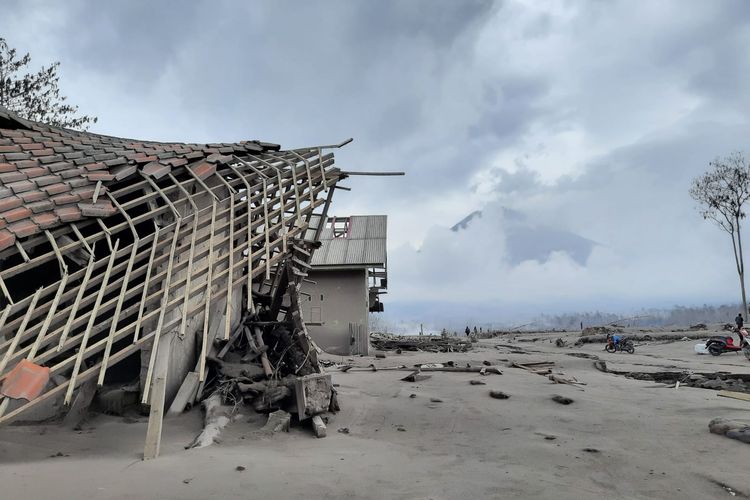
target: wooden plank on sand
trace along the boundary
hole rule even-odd
[[[746,401],[750,401],[750,394],[740,392],[723,390],[718,392],[718,396]]]

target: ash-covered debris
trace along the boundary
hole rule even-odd
[[[465,352],[473,348],[471,338],[465,337],[425,336],[399,336],[380,333],[374,333],[370,335],[370,344],[374,349],[388,351],[415,351],[438,352]]]
[[[330,375],[325,373],[317,357],[317,352],[306,331],[299,306],[298,296],[301,279],[306,275],[300,265],[301,260],[290,258],[284,261],[280,279],[273,294],[254,293],[254,312],[247,311],[241,322],[227,340],[217,339],[206,356],[208,373],[204,387],[199,390],[198,398],[218,398],[218,404],[233,407],[236,413],[246,408],[259,413],[279,415],[278,410],[297,416],[296,421],[300,422],[327,412],[334,412],[340,410]],[[314,428],[316,435],[321,436],[320,423],[316,421]]]

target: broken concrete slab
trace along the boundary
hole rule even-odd
[[[295,391],[298,415],[300,420],[328,411],[330,405],[332,394],[332,382],[330,374],[319,373],[321,374],[312,374],[297,378],[295,382]]]
[[[282,432],[288,432],[291,419],[291,415],[287,412],[283,410],[278,410],[268,414],[268,421],[261,430],[267,432],[273,433]]]
[[[327,429],[325,423],[320,415],[317,415],[312,418],[312,424],[315,435],[317,438],[321,438],[326,437],[327,433]]]

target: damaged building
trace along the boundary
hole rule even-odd
[[[321,244],[312,257],[309,280],[303,283],[302,290],[306,294],[302,298],[303,310],[310,333],[317,344],[327,352],[340,355],[369,355],[369,313],[383,312],[383,304],[379,298],[387,290],[387,252],[386,248],[387,216],[383,215],[329,217],[318,238]]]
[[[345,144],[282,150],[279,145],[256,141],[206,144],[165,143],[126,139],[64,129],[22,119],[0,107],[0,374],[3,378],[0,423],[84,411],[97,391],[112,386],[126,388],[151,409],[145,456],[157,455],[163,414],[169,407],[177,411],[205,398],[208,390],[229,379],[247,384],[242,397],[259,409],[270,411],[295,398],[300,420],[335,406],[335,393],[330,384],[311,384],[322,389],[326,399],[305,397],[305,382],[323,374],[317,359],[318,349],[308,334],[298,293],[310,269],[337,183],[349,174],[336,168],[331,150]],[[269,402],[266,390],[272,380],[288,389]]]

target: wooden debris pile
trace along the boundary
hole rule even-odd
[[[400,336],[377,333],[370,334],[370,343],[373,348],[378,350],[393,351],[415,351],[438,352],[465,352],[472,349],[472,343],[470,339],[466,338],[434,336]]]
[[[582,330],[581,336],[584,337],[595,335],[602,335],[618,333],[622,333],[622,328],[616,326],[610,325],[604,326],[591,326],[587,327]]]
[[[276,274],[275,292],[270,294],[253,293],[254,310],[246,312],[239,326],[233,331],[228,340],[216,339],[207,355],[208,377],[202,392],[210,402],[206,407],[207,414],[218,404],[239,411],[240,407],[247,406],[260,413],[277,415],[273,419],[279,419],[279,411],[296,414],[298,421],[313,418],[312,427],[318,437],[325,437],[325,427],[319,414],[340,410],[330,376],[325,374],[317,358],[316,348],[308,336],[299,305],[299,288],[309,266],[306,259],[310,254],[299,241],[290,242],[291,254],[282,263]],[[206,428],[215,423],[207,418]]]

